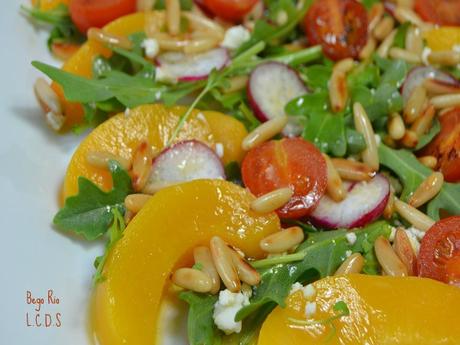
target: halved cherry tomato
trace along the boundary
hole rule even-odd
[[[90,27],[102,27],[108,23],[120,17],[136,11],[136,0],[70,0],[69,9],[72,20],[80,31],[84,34]]]
[[[365,45],[367,41],[368,21],[367,12],[364,6],[356,0],[316,0],[309,9],[305,18],[305,24],[307,36],[309,41],[312,45],[321,44],[325,55],[334,60],[340,60],[348,57],[357,58],[361,50]]]
[[[202,2],[207,9],[215,15],[223,19],[231,21],[238,21],[242,19],[254,6],[259,0],[203,0]]]
[[[431,227],[427,232],[421,242],[420,251],[418,261],[419,276],[430,278],[445,282],[451,284],[460,286],[460,216],[455,216],[443,219]]]
[[[416,12],[420,15],[420,17],[426,21],[432,22],[436,24],[443,25],[460,26],[460,0],[416,0],[414,8]]]
[[[286,138],[279,141],[269,141],[249,151],[242,163],[242,176],[245,184],[254,195],[259,196],[284,187],[291,187],[294,191],[294,195],[286,205],[277,211],[278,215],[283,218],[298,218],[306,216],[312,212],[325,192],[327,183],[327,174],[326,163],[320,151],[312,144],[300,138]]]
[[[450,182],[455,182],[460,181],[460,108],[455,108],[440,117],[440,120],[442,128],[440,133],[435,138],[422,152],[423,155],[432,155],[438,158],[438,167],[443,174],[446,180]]]

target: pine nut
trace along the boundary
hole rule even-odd
[[[438,51],[436,52],[431,52],[428,56],[428,61],[432,64],[437,64],[447,66],[455,66],[460,63],[460,52],[452,51]]]
[[[423,156],[418,158],[419,162],[425,166],[433,170],[437,165],[437,158],[433,156]]]
[[[137,0],[136,4],[136,8],[138,12],[146,11],[151,11],[153,8],[156,1],[157,0]]]
[[[422,85],[418,85],[420,86],[415,87],[410,96],[404,108],[404,119],[407,124],[412,124],[421,113],[425,107],[425,103],[427,99],[426,88]]]
[[[395,28],[383,41],[380,45],[377,50],[377,54],[381,57],[383,58],[387,58],[389,51],[393,44],[397,31]]]
[[[392,113],[388,122],[388,132],[390,136],[393,140],[399,140],[403,138],[406,130],[404,123],[401,117],[398,113]]]
[[[340,266],[335,273],[336,276],[341,275],[356,274],[361,272],[363,267],[364,267],[364,260],[363,256],[359,253],[354,253],[345,260]]]
[[[37,99],[40,105],[45,113],[52,112],[56,114],[62,114],[62,107],[58,96],[45,79],[39,77],[34,84],[34,91]]]
[[[407,276],[408,272],[406,267],[396,254],[392,248],[388,240],[384,236],[379,236],[374,243],[374,247],[377,258],[383,270],[387,275],[397,277]]]
[[[282,207],[287,204],[293,195],[292,189],[288,187],[282,188],[275,190],[260,197],[251,202],[250,208],[254,211],[260,213],[269,213],[274,211]]]
[[[373,128],[371,123],[368,117],[366,112],[363,107],[360,103],[355,103],[353,106],[354,122],[356,130],[361,133],[364,137],[366,144],[366,149],[362,153],[363,162],[376,171],[379,169],[379,161],[377,145]]]
[[[175,185],[179,183],[180,182],[164,181],[158,181],[154,182],[147,182],[143,189],[142,190],[143,193],[147,194],[152,195],[164,189]]]
[[[204,273],[198,270],[190,268],[180,268],[174,272],[172,278],[172,282],[176,285],[182,288],[200,293],[205,293],[210,292],[212,286],[211,279]]]
[[[374,52],[376,48],[377,44],[376,40],[372,37],[370,37],[367,42],[365,46],[362,49],[359,55],[360,60],[365,60],[369,59]]]
[[[150,199],[152,195],[142,194],[131,194],[126,197],[124,203],[127,209],[133,213],[138,213],[143,207]]]
[[[217,271],[212,258],[211,252],[208,247],[201,246],[203,247],[196,247],[193,252],[195,264],[200,264],[202,267],[202,271],[208,275],[211,281],[212,286],[210,290],[210,294],[217,294],[220,289],[220,277]]]
[[[303,230],[299,227],[295,226],[280,231],[268,236],[261,240],[260,244],[260,248],[266,252],[274,254],[278,253],[282,253],[289,250],[293,248],[299,244],[304,240],[304,235]]]
[[[423,112],[415,121],[411,126],[411,130],[413,131],[420,137],[426,133],[428,132],[432,125],[434,117],[435,117],[435,109],[433,105],[429,104],[428,106]]]
[[[374,4],[371,8],[369,12],[369,18],[368,31],[369,33],[373,32],[373,31],[377,25],[381,20],[385,12],[385,9],[382,3],[380,2],[379,2]]]
[[[399,59],[415,64],[419,64],[422,62],[420,56],[407,50],[395,47],[394,47],[389,50],[389,56],[394,59]]]
[[[416,228],[422,231],[427,231],[433,224],[434,226],[435,221],[417,209],[402,201],[396,198],[395,201],[395,209],[399,214]]]
[[[134,217],[136,215],[132,212],[128,210],[126,210],[124,216],[124,220],[126,226]]]
[[[431,30],[434,26],[431,24],[426,23],[411,9],[403,7],[398,6],[394,12],[394,15],[397,20],[401,23],[409,22],[418,27],[423,31]]]
[[[66,118],[64,115],[50,111],[51,112],[46,113],[45,116],[45,120],[48,126],[53,130],[57,132],[61,130],[65,124]]]
[[[384,218],[387,219],[391,219],[393,215],[395,208],[395,198],[393,188],[390,188],[390,195],[386,206],[385,207],[383,214]]]
[[[134,153],[132,169],[132,174],[133,186],[135,191],[141,191],[145,186],[148,180],[151,170],[154,154],[153,150],[147,141],[143,141],[138,147]]]
[[[179,34],[180,32],[180,27],[181,9],[179,0],[166,0],[165,3],[167,23],[167,27],[169,34],[173,35],[174,36]]]
[[[336,112],[342,111],[345,107],[348,99],[348,91],[346,78],[346,74],[353,68],[354,64],[354,60],[349,58],[340,61],[335,64],[332,73],[331,78],[328,85],[330,101],[332,110]]]
[[[406,147],[409,148],[414,148],[418,145],[419,139],[418,134],[411,130],[406,130],[405,134],[401,141],[401,144]]]
[[[99,168],[107,168],[110,160],[112,160],[116,161],[127,171],[130,167],[130,162],[127,160],[123,158],[113,154],[106,152],[93,151],[89,151],[86,156],[86,159],[89,164]]]
[[[124,49],[132,49],[132,42],[126,37],[118,35],[111,34],[103,31],[103,30],[96,28],[90,28],[87,32],[87,36],[89,40],[100,42],[100,43],[118,47]]]
[[[236,292],[240,291],[241,287],[241,283],[239,279],[237,269],[233,263],[232,258],[226,243],[218,236],[214,236],[210,242],[210,248],[215,267],[226,288],[232,292]]]
[[[334,166],[338,172],[341,178],[346,180],[353,181],[370,181],[375,174],[375,171],[366,164],[359,162],[354,161],[340,158],[333,158],[331,160]]]
[[[409,239],[405,231],[400,228],[396,230],[395,237],[393,245],[393,248],[396,254],[402,262],[406,267],[409,276],[415,275],[416,267],[416,260],[417,260],[416,256]]]
[[[448,94],[446,95],[438,96],[431,98],[431,102],[434,106],[436,109],[440,109],[460,106],[460,94]]]
[[[208,37],[210,38],[206,38],[196,39],[188,41],[188,44],[184,46],[183,50],[185,54],[195,54],[207,51],[217,46],[219,42],[217,38],[212,37]]]
[[[219,40],[224,39],[225,31],[223,27],[213,20],[210,20],[207,16],[203,14],[199,14],[188,11],[182,11],[181,16],[188,20],[192,28],[197,31],[204,31],[208,33]]]
[[[347,193],[343,185],[342,180],[339,174],[333,164],[330,158],[325,154],[323,154],[327,165],[327,193],[334,201],[339,202],[346,198]]]
[[[236,266],[239,278],[242,282],[247,284],[251,286],[259,285],[261,278],[259,272],[253,268],[250,264],[246,262],[243,257],[234,250],[229,248],[231,254],[233,265]]]
[[[411,196],[408,203],[412,206],[416,208],[421,206],[435,197],[440,191],[443,185],[444,181],[444,177],[442,173],[438,172],[434,172],[424,180]]]
[[[393,18],[389,16],[383,17],[376,26],[373,32],[374,37],[378,40],[381,41],[385,39],[391,32],[394,28],[395,22]]]
[[[270,139],[274,136],[280,133],[288,123],[288,116],[279,116],[264,123],[259,126],[250,133],[243,139],[242,146],[243,150],[247,151],[257,146]]]
[[[226,94],[227,94],[242,90],[246,87],[248,80],[248,76],[243,75],[241,76],[236,76],[231,78],[229,87],[222,90]]]
[[[392,139],[390,135],[385,135],[383,139],[383,142],[388,146],[392,148],[396,148],[397,146],[396,141],[393,139]]]
[[[405,40],[405,46],[406,50],[418,56],[421,56],[424,47],[423,42],[421,31],[419,28],[412,26],[408,28],[408,29]]]
[[[165,25],[166,23],[166,17],[164,11],[149,11],[145,13],[145,21],[144,30],[148,38],[155,38],[154,36],[159,32],[160,32]]]
[[[414,5],[414,0],[396,0],[397,6],[401,6],[400,7],[412,9]]]
[[[432,95],[436,95],[451,94],[460,93],[460,87],[451,84],[439,82],[433,79],[426,79],[424,82],[424,86],[429,94]]]

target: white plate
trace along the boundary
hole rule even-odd
[[[0,296],[1,300],[0,329],[0,344],[81,345],[90,343],[87,332],[87,311],[93,260],[102,250],[102,243],[86,244],[55,231],[51,225],[52,218],[58,207],[57,197],[68,160],[80,139],[73,135],[57,136],[47,128],[33,95],[32,84],[39,74],[29,63],[34,59],[58,65],[50,56],[45,44],[47,35],[31,25],[19,13],[19,1],[2,1],[2,11],[0,17],[1,50],[0,55],[0,113],[1,119],[0,152],[1,168],[0,172],[1,240],[0,258],[1,268]],[[27,291],[35,298],[44,298],[44,304],[37,313],[35,306],[27,303]],[[59,304],[48,303],[47,294],[51,289],[55,298],[59,298]],[[45,323],[51,319],[53,324],[48,328]],[[60,313],[60,327],[56,317],[56,313]]]

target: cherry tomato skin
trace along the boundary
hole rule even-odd
[[[327,184],[327,172],[326,163],[320,151],[312,144],[300,138],[286,138],[279,141],[269,141],[249,151],[242,163],[242,177],[245,184],[254,195],[260,196],[282,187],[291,187],[294,191],[294,195],[286,205],[277,211],[278,215],[283,218],[300,218],[306,216],[312,212],[325,192]]]
[[[416,0],[414,7],[415,10],[420,16],[423,20],[434,23],[439,25],[450,26],[460,26],[460,1],[456,0]]]
[[[421,242],[420,251],[418,259],[418,268],[419,276],[430,278],[451,284],[460,286],[460,216],[453,216],[439,221],[428,230]]]
[[[108,23],[122,16],[132,13],[136,11],[136,0],[70,0],[69,9],[72,20],[80,31],[84,34],[90,27],[95,27],[100,28],[104,26]]]
[[[361,50],[366,44],[367,40],[368,22],[367,12],[364,6],[355,0],[316,0],[309,9],[305,18],[305,25],[307,37],[311,45],[322,45],[324,54],[328,57],[335,61],[350,57],[354,58],[358,58]]]
[[[242,20],[245,15],[250,12],[250,11],[259,0],[204,0],[202,1],[200,0],[209,11],[215,15],[223,19],[234,22]]]

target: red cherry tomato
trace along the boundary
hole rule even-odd
[[[80,31],[84,34],[90,27],[102,27],[108,23],[120,17],[136,11],[136,0],[71,0],[69,4],[69,9],[72,20]]]
[[[205,7],[211,12],[215,15],[223,19],[230,21],[238,21],[242,19],[254,6],[259,0],[205,0],[201,1],[199,2],[203,2]]]
[[[284,187],[291,187],[295,193],[287,205],[276,211],[281,218],[298,218],[306,216],[312,212],[325,192],[327,184],[327,172],[326,163],[320,151],[312,144],[300,138],[286,138],[279,141],[269,141],[249,151],[242,163],[242,176],[245,184],[254,195],[259,196]]]
[[[305,18],[305,24],[307,37],[311,45],[321,44],[324,52],[326,56],[334,60],[338,60],[350,57],[354,58],[358,58],[361,49],[365,46],[367,41],[368,21],[367,12],[364,6],[356,0],[316,0],[309,9]]]
[[[420,251],[418,261],[418,266],[419,276],[431,278],[444,282],[460,286],[460,216],[455,216],[443,219],[431,227],[427,232],[421,242]]]
[[[414,8],[423,20],[441,25],[460,26],[460,0],[416,0]]]

